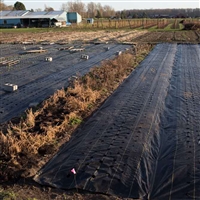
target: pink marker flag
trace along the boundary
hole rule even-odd
[[[74,168],[70,170],[72,171],[70,172],[72,172],[75,176],[76,172]]]

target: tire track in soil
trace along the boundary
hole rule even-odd
[[[69,68],[64,69],[58,72],[53,73],[31,83],[20,87],[19,90],[13,93],[9,93],[5,95],[1,95],[0,118],[0,124],[18,115],[28,108],[31,102],[40,102],[54,93],[57,89],[61,89],[62,87],[66,87],[68,84],[68,80],[72,75],[76,75],[78,72],[82,75],[88,72],[90,68],[94,67],[94,66],[99,64],[103,60],[110,59],[114,57],[116,51],[122,50],[131,46],[125,45],[114,45],[109,51],[103,52],[93,57],[87,61],[79,63]]]

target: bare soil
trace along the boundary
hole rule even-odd
[[[114,196],[104,195],[106,194],[90,193],[85,191],[77,190],[67,190],[69,191],[48,187],[42,186],[31,180],[27,179],[20,180],[14,184],[12,183],[7,183],[6,185],[2,185],[0,188],[0,199],[4,200],[19,200],[17,199],[24,200],[53,200],[51,199],[58,200],[109,200],[121,200],[121,198]]]
[[[46,33],[45,32],[39,33],[41,32],[35,33],[0,33],[0,43],[20,43],[30,41],[36,43],[40,43],[45,41],[54,42],[63,42],[67,43],[80,42],[89,42],[94,41],[111,42],[109,41],[116,42],[172,42],[189,42],[196,43],[200,41],[199,36],[200,32],[199,30],[181,31],[162,31],[150,32],[146,30],[138,31],[140,30],[124,31],[126,30],[114,31],[107,31],[102,30],[100,31],[77,32],[69,31],[70,32],[62,31],[55,32],[51,31]]]
[[[44,41],[57,42],[66,42],[68,43],[80,41],[82,42],[99,41],[105,41],[103,42],[110,41],[127,41],[131,38],[134,38],[140,35],[144,35],[147,31],[135,31],[137,30],[127,32],[127,31],[122,30],[120,31],[98,31],[78,32],[69,32],[63,31],[57,32],[39,33],[0,33],[0,43],[20,43],[28,41],[32,41],[36,43],[39,43]]]
[[[196,43],[200,42],[200,40],[199,35],[200,31],[195,30],[197,31],[180,31],[160,32],[148,32],[143,35],[137,37],[132,40],[135,42],[148,42],[157,43],[166,42],[175,43],[179,42],[190,43]]]

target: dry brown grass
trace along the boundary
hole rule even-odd
[[[46,154],[48,149],[44,149],[46,145],[55,145],[64,138],[66,142],[70,137],[70,135],[82,121],[92,113],[121,83],[148,53],[152,47],[151,45],[143,45],[137,47],[134,52],[127,52],[110,61],[104,61],[100,67],[94,67],[89,73],[82,77],[78,77],[66,90],[64,89],[59,90],[48,99],[44,101],[38,110],[34,111],[31,108],[28,112],[27,110],[25,119],[21,119],[20,123],[16,124],[8,123],[6,134],[0,131],[0,176],[1,180],[15,176],[21,176],[23,171],[27,172],[30,169],[36,167],[39,159]],[[41,149],[43,149],[43,152],[41,156]]]
[[[142,31],[130,29],[129,34],[133,33],[130,39],[126,38],[127,32],[126,30],[120,30],[116,29],[115,31],[111,30],[95,30],[86,28],[85,30],[80,28],[78,31],[78,26],[77,28],[73,30],[73,28],[71,31],[67,29],[62,31],[62,29],[61,29],[55,33],[54,31],[49,32],[45,31],[47,29],[45,29],[41,32],[35,32],[36,29],[33,30],[29,32],[18,32],[23,29],[18,29],[17,32],[13,30],[6,32],[0,32],[0,43],[21,43],[26,41],[39,43],[44,41],[55,42],[63,42],[72,43],[76,41],[80,41],[89,42],[93,40],[108,41],[129,41],[141,35],[145,34],[146,31]],[[121,36],[125,36],[123,38],[123,40]]]

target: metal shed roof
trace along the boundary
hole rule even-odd
[[[24,16],[18,17],[20,16],[16,17],[18,16],[14,17],[7,17],[5,16],[1,17],[0,15],[0,19],[55,19],[59,21],[65,21],[67,20],[63,18],[58,16],[59,17],[49,15],[47,16],[42,15],[39,15],[35,16]]]
[[[35,12],[37,13],[33,12],[30,12],[24,16],[22,17],[29,18],[48,18],[52,19],[53,18],[57,18],[62,14],[63,14],[64,11],[53,11],[51,12]]]
[[[11,12],[12,11],[0,11],[0,16],[4,16]]]
[[[32,12],[26,11],[26,13],[25,14],[20,16],[21,15],[12,15],[8,13],[10,15],[4,15],[6,14],[2,15],[0,13],[0,19],[40,19],[38,18],[45,19],[56,19],[62,21],[63,19],[63,21],[67,20],[59,15],[63,15],[62,14],[67,12],[63,11],[56,11],[44,12],[46,11]],[[4,10],[3,12],[5,12]],[[14,12],[13,14],[15,14]]]
[[[11,17],[16,16],[14,17],[19,16],[23,16],[29,12],[30,11],[24,10],[26,11],[22,10],[18,10],[20,11],[0,11],[0,17],[4,16],[5,17]]]
[[[39,11],[37,12],[30,12],[26,15],[28,16],[32,15],[30,16],[43,15],[48,15],[48,16],[52,15],[52,16],[64,14],[62,13],[66,11],[48,11],[50,12],[43,11]]]

